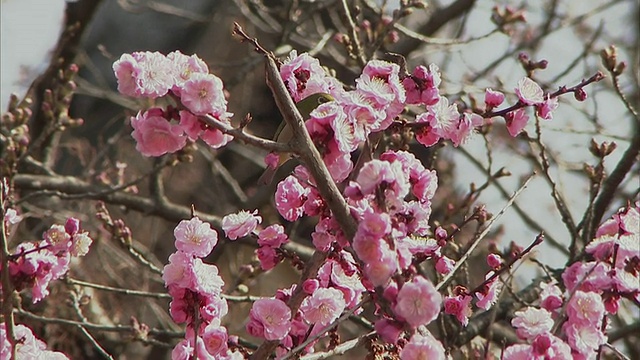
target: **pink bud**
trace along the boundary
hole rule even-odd
[[[587,95],[586,91],[582,89],[579,89],[574,92],[575,99],[582,102],[586,100],[587,99]]]
[[[80,227],[80,220],[72,217],[68,218],[65,224],[65,230],[69,235],[73,235],[77,233],[79,231]]]
[[[497,270],[502,266],[502,259],[499,255],[495,254],[492,253],[487,256],[487,263],[492,269]]]
[[[303,288],[304,292],[310,295],[314,293],[320,286],[319,280],[315,279],[306,279],[303,284]]]

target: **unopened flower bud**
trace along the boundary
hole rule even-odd
[[[583,89],[579,89],[574,92],[574,96],[576,100],[581,101],[581,102],[586,100],[587,98],[587,94],[585,90]]]

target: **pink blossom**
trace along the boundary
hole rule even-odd
[[[455,261],[445,256],[443,256],[437,259],[436,263],[435,268],[438,273],[445,275],[452,271],[455,265]]]
[[[308,188],[303,187],[296,177],[292,176],[289,176],[278,184],[275,196],[275,203],[278,211],[287,221],[294,221],[303,215],[303,206],[310,191]]]
[[[407,104],[424,104],[428,106],[433,105],[438,102],[439,95],[438,88],[441,82],[440,73],[438,67],[434,64],[430,64],[428,68],[422,65],[417,66],[413,71],[412,76],[405,77],[402,82],[406,92],[406,100]]]
[[[606,337],[598,327],[591,325],[582,325],[570,322],[566,322],[563,327],[564,332],[567,337],[567,341],[569,345],[573,350],[587,358],[593,358],[596,354],[597,348],[606,342]]]
[[[50,250],[55,253],[69,250],[72,244],[71,237],[67,232],[63,225],[52,225],[43,235],[44,241],[50,245]]]
[[[209,322],[215,319],[219,319],[225,316],[228,312],[228,304],[226,300],[218,296],[210,296],[205,298],[205,304],[200,304],[200,314],[202,317],[202,319]]]
[[[521,339],[528,340],[533,340],[537,335],[550,332],[554,323],[550,313],[544,309],[538,309],[534,307],[527,307],[527,309],[523,311],[519,311],[515,312],[515,316],[510,323],[516,328],[516,333]]]
[[[370,261],[365,264],[364,272],[369,281],[375,286],[382,286],[386,285],[398,268],[398,258],[395,252],[388,247],[388,245],[382,248],[381,255],[379,258],[369,259]]]
[[[487,263],[492,269],[497,270],[502,266],[503,261],[501,256],[497,254],[492,253],[487,255],[487,260],[486,258]]]
[[[488,87],[485,91],[485,105],[486,105],[488,109],[487,110],[500,106],[503,102],[505,98],[505,96],[502,92],[498,91],[494,91],[493,89],[489,88]]]
[[[138,83],[138,79],[142,71],[142,67],[134,57],[129,54],[122,54],[118,60],[114,62],[112,67],[118,82],[118,91],[123,94],[128,96],[135,97],[141,96],[141,90]]]
[[[267,340],[283,340],[291,328],[291,311],[287,305],[281,300],[269,298],[271,299],[260,299],[254,302],[250,314],[250,318],[262,325],[264,332],[264,338]]]
[[[194,258],[190,255],[180,251],[169,255],[169,263],[164,266],[162,277],[165,283],[165,288],[174,285],[183,288],[190,288],[194,280],[193,267]]]
[[[575,262],[563,271],[562,278],[567,291],[572,292],[577,288],[583,291],[600,291],[609,288],[611,285],[613,280],[609,275],[610,265],[602,262]]]
[[[211,127],[206,129],[200,134],[200,138],[209,146],[214,149],[218,149],[224,146],[230,142],[233,138],[231,135],[225,134],[221,131],[217,129]],[[231,124],[227,118],[219,119],[217,120],[228,125]]]
[[[427,107],[427,112],[421,114],[416,117],[416,122],[420,123],[425,122],[429,125],[430,132],[434,135],[440,138],[450,139],[455,136],[460,119],[460,115],[456,104],[449,104],[449,100],[447,98],[440,96],[439,100],[435,105]]]
[[[440,312],[442,302],[442,298],[430,281],[421,276],[416,276],[412,281],[404,284],[398,293],[397,302],[393,308],[394,312],[401,317],[410,325],[414,328],[423,325],[427,325],[436,318]]]
[[[210,264],[206,264],[199,258],[194,258],[192,267],[193,275],[193,285],[192,289],[202,295],[207,296],[219,296],[222,291],[222,287],[224,286],[224,281],[219,275],[217,266]]]
[[[577,290],[570,299],[566,310],[570,322],[580,324],[585,326],[589,325],[597,327],[601,323],[605,310],[601,296],[593,292],[585,292]]]
[[[136,141],[136,149],[145,156],[160,156],[169,153],[175,152],[183,148],[186,144],[186,137],[182,128],[178,125],[173,125],[162,116],[154,115],[158,112],[150,110],[146,112],[139,112],[137,116],[131,118],[131,124],[134,130],[131,134]]]
[[[519,81],[515,90],[518,97],[524,104],[529,105],[536,105],[540,104],[544,102],[543,93],[542,88],[538,84],[528,77],[524,77]]]
[[[5,213],[4,217],[4,221],[5,221],[9,224],[14,225],[18,223],[22,220],[22,216],[20,216],[16,210],[12,208],[8,208]]]
[[[429,333],[426,335],[422,335],[418,333],[414,333],[407,344],[404,347],[400,353],[400,358],[404,360],[420,360],[424,359],[435,360],[444,360],[448,357],[446,357],[444,348],[440,342]]]
[[[189,111],[181,110],[179,113],[180,118],[179,125],[190,140],[194,141],[198,139],[203,130],[203,124],[199,121],[197,117]]]
[[[468,295],[460,295],[452,297],[446,297],[444,300],[444,310],[446,314],[452,315],[456,317],[457,319],[463,326],[468,326],[469,318],[472,314],[470,303],[473,298]]]
[[[216,231],[211,228],[210,224],[203,222],[198,217],[194,217],[189,220],[183,220],[178,224],[174,230],[175,243],[175,247],[179,250],[187,254],[203,258],[209,254],[218,242],[218,235]]]
[[[214,117],[219,118],[225,116],[227,105],[223,90],[223,84],[220,78],[212,74],[193,73],[189,80],[184,83],[180,93],[180,100],[190,111],[196,115],[203,115],[210,114]]]
[[[207,352],[213,356],[219,355],[227,352],[227,339],[228,341],[227,329],[223,326],[220,325],[220,319],[215,319],[205,327],[201,334],[202,339]]]
[[[132,54],[141,68],[141,70],[137,78],[137,82],[141,96],[153,98],[164,96],[173,87],[176,82],[176,75],[172,63],[162,54],[158,52],[137,52]]]
[[[93,241],[89,236],[87,232],[80,232],[73,235],[69,251],[72,256],[79,257],[84,256],[89,252],[89,248]]]
[[[171,355],[171,360],[189,360],[193,357],[194,349],[191,344],[188,340],[184,339],[177,344],[173,349]]]
[[[244,237],[252,233],[262,221],[262,217],[258,215],[258,211],[249,212],[244,210],[237,213],[226,215],[222,220],[222,227],[227,237],[231,240],[236,240],[237,238]]]
[[[175,51],[168,54],[167,59],[172,62],[172,66],[176,74],[176,83],[173,89],[179,91],[186,81],[190,79],[192,74],[197,73],[207,74],[209,71],[207,64],[195,54],[190,56],[183,54],[179,51]]]
[[[324,149],[323,157],[323,161],[327,167],[332,178],[337,184],[345,180],[350,174],[353,169],[353,165],[350,154],[341,152],[338,148],[338,143],[334,140],[327,143]]]
[[[288,236],[284,231],[284,227],[279,224],[273,224],[260,231],[258,235],[258,241],[257,241],[260,246],[267,246],[275,248],[279,247],[288,241]]]
[[[395,344],[400,338],[403,331],[402,323],[401,323],[384,318],[375,321],[375,329],[376,333],[380,336],[383,341],[391,344]]]
[[[370,60],[365,67],[361,75],[356,81],[356,90],[377,109],[384,109],[386,113],[386,118],[371,131],[379,131],[384,130],[390,125],[394,118],[402,112],[406,99],[405,91],[399,79],[399,65],[379,60]]]
[[[376,261],[382,257],[383,252],[391,251],[388,244],[380,237],[370,236],[363,231],[358,230],[353,240],[352,245],[359,259],[366,263]]]
[[[348,120],[353,124],[354,135],[354,139],[359,142],[364,141],[371,131],[379,128],[380,124],[385,120],[386,116],[384,109],[376,108],[371,101],[366,99],[363,93],[356,91],[348,92],[344,98],[340,100],[339,104],[343,111],[346,115]]]
[[[551,98],[548,94],[543,103],[537,105],[536,108],[537,113],[542,119],[547,120],[552,120],[553,116],[553,112],[558,106],[558,97]]]
[[[328,76],[320,64],[319,60],[306,53],[298,55],[296,51],[292,51],[286,61],[280,68],[280,74],[294,101],[297,102],[305,98],[310,95],[318,93],[328,93],[332,94],[339,89],[334,79]]]
[[[274,247],[267,246],[262,246],[256,249],[256,254],[260,263],[261,268],[266,271],[272,269],[277,265],[280,259]]]
[[[502,283],[498,278],[494,278],[490,283],[486,284],[482,290],[474,294],[478,300],[475,305],[485,310],[487,310],[493,305],[497,302],[499,296],[502,288]],[[489,277],[490,273],[486,275]]]
[[[509,112],[505,115],[505,117],[508,133],[513,137],[517,136],[524,128],[529,120],[529,116],[526,113],[525,109],[523,108],[517,110]]]
[[[394,181],[394,175],[389,162],[374,159],[364,164],[357,177],[357,182],[359,185],[361,192],[365,195],[373,193],[376,187],[382,182],[390,183]]]
[[[345,302],[342,291],[333,288],[319,288],[310,296],[305,298],[300,308],[303,314],[303,318],[310,324],[319,324],[324,326],[328,325],[338,318],[345,308]]]
[[[449,133],[448,137],[452,142],[455,148],[464,143],[469,139],[473,129],[483,124],[484,120],[481,115],[466,112],[459,117],[459,121],[455,130]]]
[[[303,287],[304,292],[309,295],[313,294],[320,286],[320,282],[316,279],[306,279],[303,283],[302,287]]]
[[[542,290],[540,294],[540,306],[548,311],[552,311],[557,309],[561,307],[564,302],[562,296],[562,290],[558,286],[554,284],[550,284],[542,282],[540,283],[540,287]]]
[[[506,348],[502,356],[501,360],[544,360],[537,357],[532,356],[533,351],[534,351],[532,346],[528,344],[516,344],[510,346]]]
[[[68,359],[68,357],[62,353],[46,350],[46,343],[35,337],[31,329],[23,324],[16,324],[13,329],[16,342],[15,355],[16,359],[38,359],[57,360]],[[11,344],[6,333],[5,324],[4,322],[0,324],[0,359],[11,359]]]

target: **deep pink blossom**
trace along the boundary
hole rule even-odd
[[[497,270],[502,266],[503,261],[501,256],[497,254],[491,253],[487,255],[487,263],[492,269]]]
[[[378,335],[384,341],[391,344],[395,344],[400,338],[403,331],[402,323],[384,318],[375,321],[375,330]]]
[[[260,324],[263,328],[264,338],[267,340],[283,340],[291,328],[291,311],[283,301],[270,298],[272,299],[260,299],[254,302],[250,314],[251,320],[254,320]]]
[[[308,188],[302,186],[302,185],[295,176],[289,176],[277,184],[277,189],[275,195],[275,203],[278,211],[287,221],[294,221],[303,215],[303,206],[310,191]]]
[[[194,281],[193,264],[194,260],[193,256],[180,251],[169,255],[169,263],[164,266],[162,277],[166,287],[174,285],[183,288],[190,288]]]
[[[540,306],[545,309],[549,311],[555,310],[559,308],[563,305],[564,300],[563,299],[562,290],[558,286],[554,284],[550,284],[542,282],[540,283],[540,287],[542,290],[540,294]]]
[[[194,217],[189,220],[183,220],[178,224],[174,230],[175,244],[177,249],[187,254],[203,258],[207,256],[214,248],[218,241],[218,235],[216,231],[211,228],[210,224],[203,222],[198,217]]]
[[[201,337],[204,343],[204,346],[207,352],[212,356],[216,356],[227,352],[227,341],[228,340],[227,329],[223,326],[220,325],[220,319],[215,319],[205,327],[201,334]]]
[[[398,269],[398,258],[396,253],[387,246],[382,247],[381,254],[379,258],[370,259],[365,265],[364,271],[367,278],[374,286],[385,286]]]
[[[414,328],[422,325],[426,325],[438,317],[442,303],[442,298],[430,281],[421,276],[416,276],[412,281],[404,284],[398,293],[397,302],[393,308],[394,312]]]
[[[500,106],[503,102],[505,98],[505,96],[502,92],[493,90],[494,89],[488,88],[485,91],[485,105],[487,106],[487,110]]]
[[[183,148],[186,144],[187,139],[182,128],[178,125],[172,124],[162,116],[159,116],[157,111],[139,112],[137,116],[131,118],[131,124],[134,130],[131,134],[136,141],[136,149],[145,156],[160,156],[169,153],[175,152]]]
[[[275,248],[279,247],[288,241],[288,236],[284,231],[284,227],[279,224],[274,224],[265,228],[259,232],[257,241],[260,246],[267,246]]]
[[[436,263],[435,268],[437,272],[444,275],[447,274],[452,271],[455,265],[455,261],[445,256],[443,256],[437,259]]]
[[[255,250],[257,256],[260,263],[261,268],[266,271],[272,269],[277,265],[280,259],[274,247],[267,246],[262,246]]]
[[[405,77],[402,82],[406,92],[406,100],[407,104],[423,104],[428,106],[433,105],[438,102],[439,95],[438,91],[438,87],[441,83],[440,72],[438,68],[435,64],[430,64],[428,68],[422,65],[417,66],[413,71],[411,76]]]
[[[444,300],[444,310],[446,314],[453,315],[463,326],[467,326],[471,315],[472,311],[470,303],[473,298],[471,296],[463,294],[464,295],[460,295],[451,297],[446,297]]]
[[[517,136],[524,128],[529,120],[529,116],[526,114],[526,110],[523,108],[517,110],[508,112],[505,116],[506,123],[509,134],[513,137]]]

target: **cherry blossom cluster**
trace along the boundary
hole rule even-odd
[[[30,328],[22,324],[18,324],[13,328],[16,348],[15,351],[16,359],[36,359],[59,360],[68,360],[69,358],[64,353],[47,350],[45,342],[35,337]],[[7,325],[4,322],[0,324],[0,359],[7,360],[12,359],[12,348],[11,343],[8,338],[5,326]]]
[[[134,130],[132,134],[137,144],[135,148],[145,156],[159,156],[169,153],[173,153],[183,148],[188,141],[195,141],[199,138],[215,149],[225,146],[232,138],[198,120],[198,116],[210,116],[226,124],[230,124],[229,117],[233,115],[227,112],[227,104],[221,79],[210,73],[207,64],[195,55],[187,56],[178,51],[174,51],[166,56],[157,52],[135,52],[131,54],[123,54],[112,66],[118,82],[118,90],[124,95],[141,98],[156,99],[163,97],[172,99],[176,104],[167,108],[155,107],[140,112],[130,120]]]
[[[20,291],[27,288],[31,289],[33,303],[39,302],[49,294],[48,287],[51,281],[59,279],[68,272],[71,257],[81,257],[87,254],[93,241],[87,232],[81,231],[79,219],[69,218],[64,225],[54,224],[43,234],[43,240],[36,242],[24,242],[18,245],[11,255],[8,265],[8,269],[14,289]],[[5,215],[5,222],[16,225],[21,219],[14,210],[10,209]]]
[[[606,342],[607,314],[617,314],[621,298],[626,298],[638,303],[640,299],[640,208],[636,205],[622,209],[598,229],[595,239],[588,244],[586,251],[592,259],[582,262],[575,262],[562,273],[564,293],[558,284],[550,283],[539,284],[542,289],[539,300],[539,307],[532,306],[515,313],[512,323],[519,338],[527,343],[509,346],[505,351],[503,359],[546,359],[550,358],[575,359],[596,359],[599,347]]]
[[[238,352],[228,348],[229,337],[226,327],[221,325],[221,318],[227,314],[228,308],[227,302],[221,295],[224,282],[218,273],[218,268],[214,265],[204,263],[202,259],[210,253],[218,242],[218,233],[207,224],[196,217],[181,221],[174,230],[175,244],[177,251],[169,256],[169,263],[164,267],[162,276],[169,293],[173,297],[170,306],[170,313],[173,320],[177,323],[187,323],[185,339],[177,344],[172,353],[172,360],[186,360],[194,358],[203,359],[240,359],[244,357]]]

